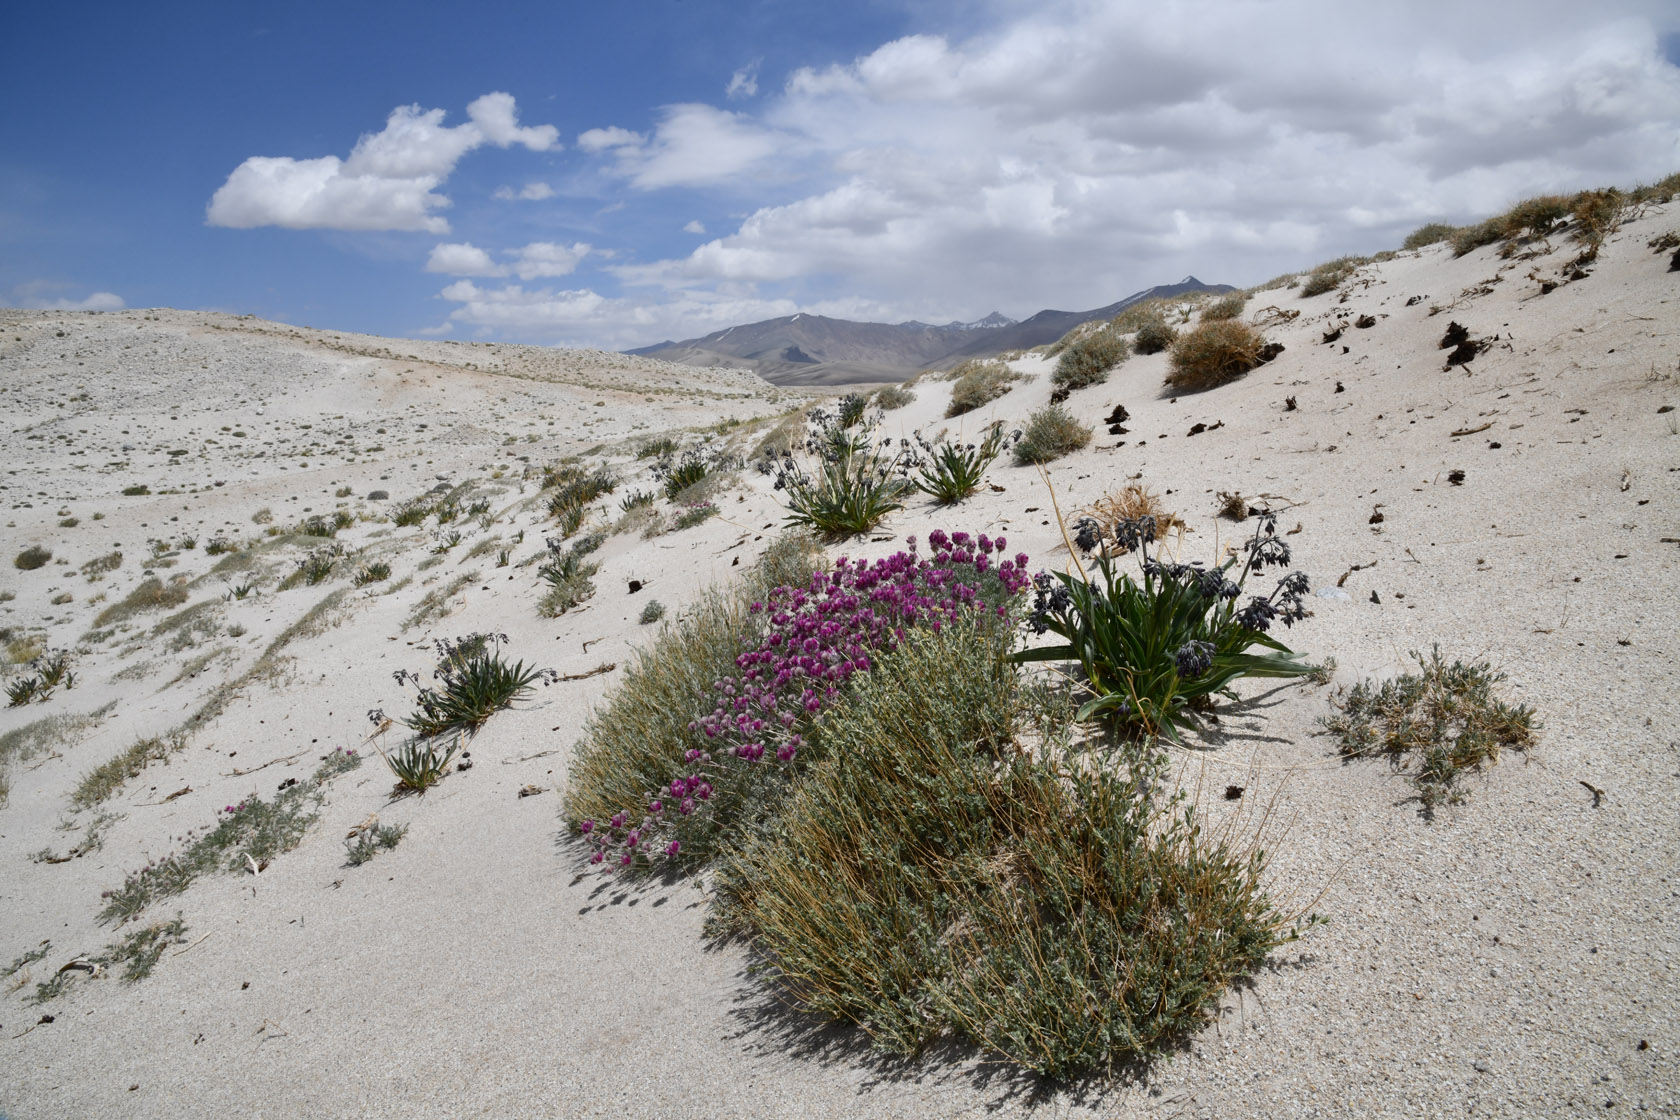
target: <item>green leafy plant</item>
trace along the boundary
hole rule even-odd
[[[360,587],[389,579],[392,570],[390,564],[384,561],[374,561],[368,563],[358,570],[354,577],[355,586]]]
[[[186,926],[180,913],[173,919],[134,930],[125,938],[108,946],[97,961],[108,966],[123,965],[123,979],[129,983],[135,983],[149,976],[166,949],[173,945],[184,944]]]
[[[1083,669],[1083,684],[1093,696],[1077,710],[1079,720],[1103,718],[1126,730],[1173,735],[1186,707],[1204,705],[1241,677],[1287,678],[1309,674],[1314,670],[1268,632],[1276,621],[1289,626],[1305,617],[1306,575],[1296,571],[1282,578],[1269,596],[1251,596],[1244,606],[1237,605],[1251,574],[1290,563],[1290,546],[1275,534],[1275,514],[1262,513],[1254,535],[1239,552],[1215,567],[1162,562],[1148,553],[1157,531],[1153,516],[1121,521],[1109,529],[1090,517],[1077,522],[1072,545],[1095,564],[1096,572],[1040,574],[1030,624],[1035,633],[1052,632],[1064,641],[1016,653],[1017,662],[1074,661]],[[1120,568],[1116,559],[1129,553],[1139,562],[1140,580]]]
[[[1006,434],[1000,421],[988,426],[978,442],[960,443],[941,438],[930,443],[918,432],[915,436],[920,452],[915,467],[914,486],[942,505],[956,504],[972,496],[979,488],[987,471],[999,456],[1023,438],[1019,430]]]
[[[1497,761],[1501,748],[1528,749],[1539,726],[1529,705],[1510,706],[1495,695],[1495,686],[1507,679],[1486,661],[1445,663],[1436,644],[1428,659],[1412,651],[1419,670],[1379,684],[1364,679],[1349,689],[1338,689],[1330,699],[1337,712],[1320,720],[1323,727],[1340,738],[1340,751],[1346,758],[1386,755],[1395,769],[1409,772],[1426,811],[1444,802],[1457,804],[1465,796],[1456,783],[1463,773]]]
[[[343,546],[335,544],[331,547],[316,549],[297,561],[295,570],[279,584],[279,590],[288,590],[300,584],[316,585],[328,579],[344,553]]]
[[[1022,437],[1014,447],[1014,461],[1021,466],[1049,462],[1083,448],[1091,442],[1092,429],[1079,423],[1061,404],[1053,403],[1032,413],[1022,431]]]
[[[912,485],[905,476],[910,464],[904,448],[894,449],[875,440],[878,418],[868,418],[852,429],[841,428],[837,419],[821,408],[809,412],[810,434],[804,449],[811,466],[789,452],[777,467],[775,488],[785,494],[788,510],[786,522],[810,529],[828,539],[840,539],[869,532],[893,512],[903,507],[902,499]]]
[[[620,501],[620,510],[626,513],[636,509],[652,505],[658,500],[658,495],[652,492],[636,490],[629,493]]]
[[[842,428],[849,428],[860,422],[864,417],[868,402],[868,396],[854,392],[843,396],[836,405],[836,413],[837,421]]]
[[[592,579],[599,569],[599,565],[586,559],[604,541],[604,534],[595,533],[581,538],[569,547],[562,539],[546,538],[548,559],[538,568],[538,576],[550,587],[539,605],[540,612],[546,617],[556,617],[579,605],[591,597],[596,589]]]
[[[408,683],[417,689],[414,712],[401,721],[426,740],[451,733],[473,733],[494,713],[507,708],[530,692],[534,683],[554,680],[555,671],[526,666],[523,661],[508,663],[498,649],[507,640],[505,635],[471,635],[451,641],[441,640],[435,644],[440,657],[432,675],[435,685],[428,685],[418,674],[400,670],[396,675],[399,684]],[[382,710],[369,714],[377,725],[385,721]]]

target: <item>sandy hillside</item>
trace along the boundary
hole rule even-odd
[[[1249,528],[1215,518],[1220,490],[1272,506],[1317,594],[1290,644],[1338,663],[1337,683],[1405,671],[1411,649],[1491,659],[1545,725],[1536,746],[1467,781],[1468,801],[1423,816],[1406,780],[1378,760],[1344,764],[1315,721],[1330,711],[1324,686],[1243,687],[1248,702],[1174,757],[1187,783],[1245,786],[1242,808],[1276,804],[1272,889],[1330,918],[1281,951],[1179,1055],[1123,1077],[1044,1087],[961,1050],[905,1065],[877,1061],[851,1031],[812,1029],[748,980],[742,950],[706,947],[698,885],[643,886],[586,873],[556,814],[577,730],[653,632],[637,620],[653,597],[673,615],[763,551],[783,516],[769,478],[747,468],[718,488],[714,519],[644,535],[647,522],[606,538],[592,599],[546,619],[535,565],[552,533],[539,468],[570,454],[610,466],[622,482],[589,519],[608,529],[628,492],[657,488],[637,450],[659,435],[747,454],[801,398],[736,371],[686,369],[619,355],[369,338],[196,312],[0,313],[6,524],[0,621],[12,659],[68,651],[75,686],[1,713],[0,964],[25,956],[0,993],[0,1111],[11,1120],[98,1116],[942,1116],[1680,1115],[1680,629],[1680,368],[1680,277],[1646,243],[1680,225],[1674,205],[1646,208],[1572,281],[1568,237],[1505,260],[1489,246],[1454,260],[1442,245],[1368,264],[1327,295],[1261,291],[1244,311],[1284,353],[1231,386],[1174,398],[1162,390],[1167,356],[1136,357],[1068,402],[1098,439],[1048,470],[1064,512],[1140,478],[1186,519],[1185,557],[1209,557]],[[410,708],[395,670],[430,671],[434,639],[505,632],[509,654],[570,676],[490,721],[470,746],[472,763],[423,797],[392,801],[366,712]],[[317,822],[259,873],[209,873],[120,926],[96,922],[107,891],[215,826],[220,809],[310,778],[338,747],[366,760],[326,782]],[[949,513],[918,501],[842,553],[872,557],[934,527],[1005,533],[1038,567],[1067,562],[1039,473],[999,461],[982,495]],[[886,430],[976,431],[993,417],[1018,422],[1048,400],[1050,359],[1015,361],[1032,379],[978,413],[943,421],[949,383],[925,378]],[[143,981],[61,967],[179,914],[182,930]],[[344,839],[370,816],[409,830],[396,848],[348,867]],[[1450,320],[1491,344],[1468,364],[1445,369],[1439,343]],[[322,582],[279,588],[306,557],[344,548]],[[428,493],[456,516],[399,527],[392,513]],[[122,756],[135,764],[92,797],[86,775]],[[33,571],[11,566],[28,545],[53,554]],[[1131,412],[1124,436],[1100,423],[1117,403]],[[333,539],[301,531],[343,511]],[[380,562],[390,576],[358,586],[353,576]]]

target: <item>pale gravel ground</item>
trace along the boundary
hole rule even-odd
[[[1058,1089],[1034,1084],[958,1049],[908,1065],[876,1062],[850,1031],[817,1028],[779,1009],[743,976],[744,957],[701,941],[702,896],[692,884],[642,889],[580,873],[576,851],[557,842],[556,794],[578,726],[620,673],[556,685],[492,721],[471,747],[477,765],[420,800],[388,804],[378,761],[334,782],[320,824],[259,877],[212,877],[148,913],[185,916],[189,945],[139,985],[85,980],[42,1009],[0,995],[0,1109],[7,1117],[310,1116],[1437,1116],[1679,1115],[1680,715],[1676,678],[1680,500],[1680,442],[1657,407],[1680,402],[1680,280],[1643,243],[1680,222],[1672,207],[1652,210],[1609,242],[1592,276],[1537,299],[1531,268],[1553,273],[1570,252],[1521,263],[1428,250],[1363,270],[1346,301],[1273,291],[1250,301],[1304,312],[1268,334],[1289,349],[1238,384],[1174,401],[1158,393],[1166,357],[1135,358],[1069,403],[1093,423],[1119,401],[1133,412],[1125,448],[1108,436],[1050,471],[1066,510],[1139,473],[1191,521],[1186,556],[1207,556],[1235,530],[1212,519],[1215,490],[1277,495],[1299,564],[1323,587],[1352,566],[1346,602],[1317,599],[1291,644],[1339,660],[1338,682],[1403,671],[1412,648],[1492,658],[1546,723],[1537,748],[1469,781],[1470,800],[1423,820],[1404,780],[1376,761],[1343,765],[1313,722],[1328,709],[1323,688],[1260,689],[1179,763],[1188,782],[1247,785],[1240,813],[1273,804],[1273,887],[1331,919],[1275,957],[1178,1056],[1130,1074]],[[51,937],[34,977],[114,938],[92,921],[102,890],[229,802],[314,768],[317,753],[362,741],[367,708],[402,709],[391,670],[427,668],[425,640],[473,630],[506,631],[514,654],[572,673],[625,658],[648,634],[634,619],[649,594],[676,610],[761,550],[781,512],[764,479],[748,474],[703,529],[607,544],[595,600],[557,621],[537,618],[532,570],[464,556],[475,540],[527,531],[514,563],[540,549],[542,519],[519,468],[605,443],[628,474],[625,439],[728,415],[769,416],[799,401],[733,372],[678,369],[620,356],[366,338],[196,313],[57,314],[0,312],[0,386],[7,419],[5,550],[39,540],[71,564],[0,575],[0,626],[45,629],[55,647],[74,647],[99,609],[139,580],[149,536],[260,536],[250,514],[267,505],[284,526],[339,504],[375,516],[374,486],[405,499],[446,479],[490,496],[500,519],[422,572],[430,532],[366,522],[340,536],[414,580],[396,593],[350,592],[321,633],[286,645],[278,674],[251,682],[166,765],[154,765],[112,800],[120,819],[102,850],[64,864],[31,863],[30,852],[71,846],[66,796],[81,774],[143,735],[177,726],[328,592],[347,583],[272,593],[301,546],[270,545],[266,593],[218,609],[249,632],[171,653],[139,623],[78,655],[79,685],[45,704],[0,713],[0,733],[42,716],[118,706],[96,726],[11,769],[12,797],[0,816],[0,963]],[[950,517],[916,506],[885,526],[896,538],[937,525],[1003,531],[1040,564],[1062,563],[1037,473],[999,465],[990,491]],[[346,869],[340,837],[370,812],[412,826],[399,849]],[[1443,371],[1436,343],[1450,318],[1503,340],[1466,370]],[[404,631],[418,597],[471,570],[447,618]],[[961,425],[1023,417],[1049,394],[1043,375]],[[158,573],[194,576],[192,602],[220,602],[221,582],[199,550]],[[890,424],[940,426],[946,386],[933,381]],[[73,570],[121,541],[125,566],[96,585]],[[1342,311],[1382,317],[1323,346],[1326,316]],[[1428,310],[1499,274],[1501,282],[1432,318]],[[122,498],[133,480],[184,493]],[[181,663],[215,653],[193,676],[171,683]],[[257,774],[231,773],[304,751]],[[1191,423],[1225,425],[1187,440]]]

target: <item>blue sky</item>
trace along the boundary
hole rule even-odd
[[[1203,0],[1180,3],[633,0],[622,4],[72,4],[17,7],[0,42],[0,90],[10,111],[0,163],[0,303],[16,306],[213,308],[321,327],[394,335],[630,347],[802,310],[862,319],[940,321],[1091,307],[1186,274],[1243,285],[1341,253],[1389,247],[1424,220],[1472,218],[1539,191],[1649,180],[1680,169],[1680,5],[1664,2],[1361,5]]]

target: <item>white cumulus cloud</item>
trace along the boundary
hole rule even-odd
[[[500,187],[493,193],[493,197],[500,200],[516,200],[539,201],[552,197],[556,192],[548,183],[538,181],[528,183],[517,191],[510,186]]]
[[[758,91],[757,77],[759,62],[756,61],[748,66],[734,72],[725,90],[725,96],[731,99],[754,97]]]
[[[765,166],[778,151],[778,133],[742,115],[703,104],[692,103],[666,106],[651,138],[616,127],[590,130],[579,136],[578,147],[590,152],[611,152],[617,161],[611,170],[641,190],[680,186],[701,186],[726,183],[753,169]]]
[[[704,235],[706,232],[706,228],[703,223],[697,219],[691,220],[682,227],[683,231],[691,234]]]
[[[18,305],[30,309],[64,311],[111,311],[120,310],[126,307],[124,299],[115,293],[99,291],[79,300],[64,298],[50,300],[39,298],[24,298]],[[25,287],[33,290],[45,285],[27,285]]]
[[[469,243],[440,243],[431,250],[426,266],[427,272],[461,276],[505,276],[505,270],[495,262],[487,251]]]
[[[506,261],[498,262],[490,252],[469,243],[440,243],[432,249],[426,264],[426,272],[469,277],[500,277],[513,275],[525,280],[566,275],[574,271],[581,260],[593,251],[590,245],[580,242],[568,246],[550,242],[532,242],[520,248],[500,251]]]
[[[1663,36],[1680,30],[1680,11],[1657,0],[1609,0],[1591,8],[1558,0],[1536,0],[1514,21],[1508,8],[1424,0],[1397,6],[1353,6],[1329,21],[1311,0],[1244,3],[1053,0],[1030,11],[995,5],[993,20],[955,35],[917,34],[886,43],[849,63],[798,70],[751,114],[702,105],[667,106],[652,133],[590,147],[635,188],[727,188],[752,201],[737,228],[674,259],[618,267],[621,281],[685,293],[753,290],[761,300],[788,294],[876,299],[903,318],[971,318],[997,308],[1020,316],[1047,306],[1092,307],[1193,271],[1208,280],[1247,284],[1345,252],[1391,247],[1419,223],[1480,217],[1531,194],[1655,179],[1680,166],[1680,69],[1664,56]]]
[[[436,191],[466,152],[488,143],[503,148],[517,143],[534,152],[559,148],[558,130],[551,126],[520,127],[513,96],[496,91],[472,101],[467,108],[468,121],[456,126],[444,125],[445,111],[412,105],[393,110],[381,132],[362,135],[346,160],[331,155],[308,159],[256,156],[244,161],[215,193],[207,209],[207,224],[237,228],[268,226],[354,230],[412,230],[447,233],[449,223],[435,212],[450,205],[450,199]]]

